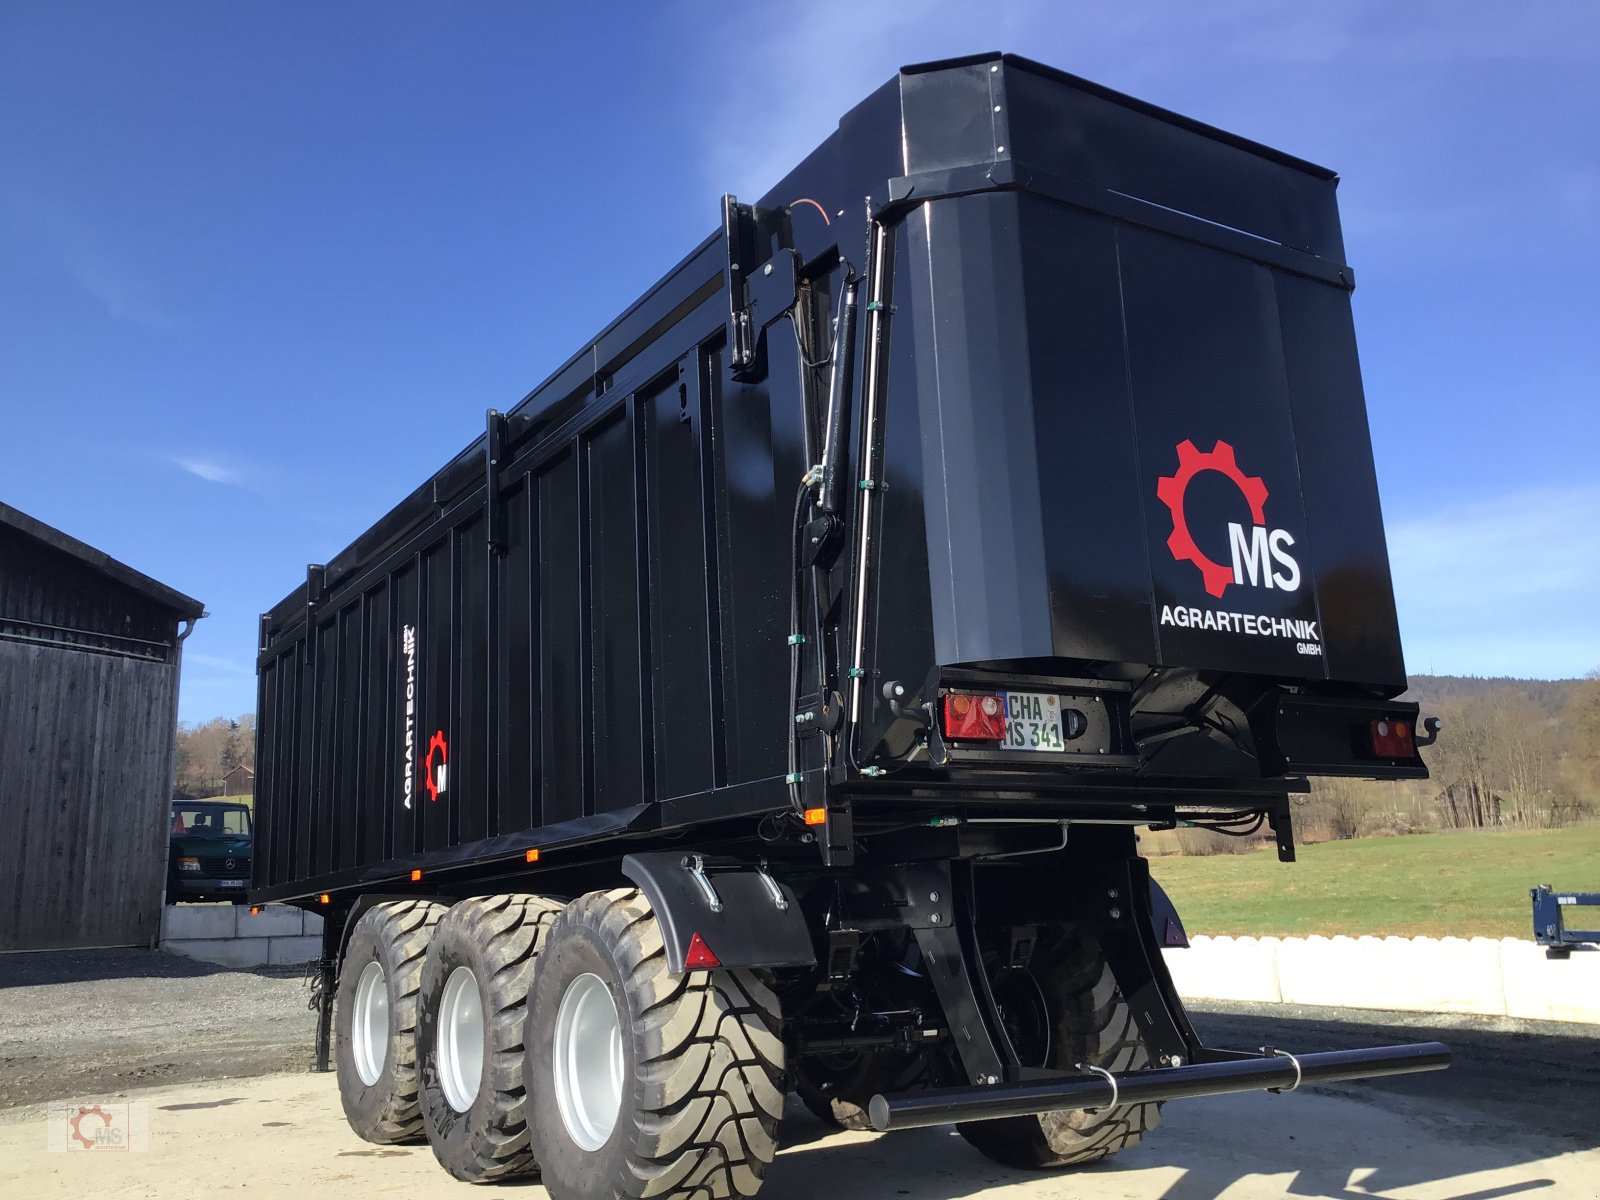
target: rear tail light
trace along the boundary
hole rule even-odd
[[[1006,734],[1005,704],[1002,696],[995,694],[949,693],[943,698],[943,731],[945,739],[954,740],[1001,742]]]
[[[1388,758],[1411,758],[1416,755],[1415,732],[1413,726],[1406,720],[1380,719],[1369,723],[1370,742],[1374,756]]]

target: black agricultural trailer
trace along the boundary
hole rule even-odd
[[[352,545],[261,618],[255,902],[288,901],[326,914],[319,1057],[334,1051],[346,1113],[357,1133],[378,1143],[426,1138],[451,1174],[480,1182],[538,1170],[554,1197],[752,1195],[773,1158],[786,1093],[835,1124],[880,1130],[950,1121],[983,1154],[1026,1168],[1079,1164],[1138,1143],[1169,1098],[1442,1068],[1449,1052],[1437,1043],[1332,1053],[1218,1051],[1198,1041],[1161,959],[1183,930],[1139,856],[1136,830],[1187,823],[1247,837],[1265,828],[1292,861],[1292,800],[1311,776],[1424,778],[1416,705],[1396,700],[1405,683],[1331,171],[1016,57],[988,55],[907,68],[844,116],[837,131],[756,204],[724,197],[721,227],[590,343]]]

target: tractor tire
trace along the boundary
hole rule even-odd
[[[874,1094],[907,1091],[926,1078],[927,1064],[922,1055],[891,1050],[872,1054],[825,1055],[806,1059],[796,1065],[795,1092],[806,1108],[822,1122],[844,1130],[873,1132],[874,1128],[868,1113],[868,1103]]]
[[[1098,1066],[1117,1073],[1146,1067],[1150,1060],[1130,1010],[1093,936],[1066,922],[1043,927],[1027,971],[1046,1007],[1048,1033],[1039,1065],[1070,1072],[1080,1064]],[[957,1125],[966,1141],[994,1161],[1016,1168],[1039,1169],[1085,1164],[1134,1146],[1159,1123],[1160,1103],[1141,1103],[1093,1111],[1071,1110]]]
[[[531,1096],[533,1145],[549,1192],[562,1200],[679,1200],[753,1196],[773,1159],[786,1088],[779,1002],[764,977],[747,970],[693,970],[671,975],[659,926],[645,897],[634,888],[587,894],[572,902],[555,922],[534,980],[525,1071]]]
[[[335,1064],[343,1109],[353,1132],[370,1143],[393,1144],[420,1140],[423,1135],[416,1050],[417,1003],[423,962],[435,926],[446,910],[443,905],[416,900],[378,904],[358,920],[343,956],[335,1005]]]
[[[527,1099],[523,1076],[525,1016],[535,961],[561,905],[539,896],[508,894],[473,898],[458,902],[440,919],[422,969],[417,1037],[424,1128],[437,1160],[453,1177],[470,1182],[486,1182],[531,1173],[538,1167],[528,1142]]]

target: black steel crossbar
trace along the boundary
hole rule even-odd
[[[1281,1052],[1263,1057],[1145,1070],[1115,1076],[1088,1073],[1052,1079],[873,1096],[868,1109],[874,1128],[885,1131],[1012,1117],[1050,1111],[1102,1108],[1115,1104],[1144,1103],[1262,1089],[1291,1090],[1303,1083],[1323,1083],[1445,1069],[1451,1062],[1450,1048],[1437,1041],[1394,1046],[1288,1055]]]

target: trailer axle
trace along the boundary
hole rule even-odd
[[[1437,1041],[1385,1047],[1311,1053],[1295,1056],[1280,1051],[1248,1058],[1145,1070],[1115,1076],[1107,1071],[947,1089],[873,1096],[868,1109],[874,1129],[885,1131],[1031,1115],[1051,1111],[1099,1108],[1256,1090],[1292,1091],[1303,1083],[1323,1083],[1445,1069],[1452,1058],[1448,1047]]]

